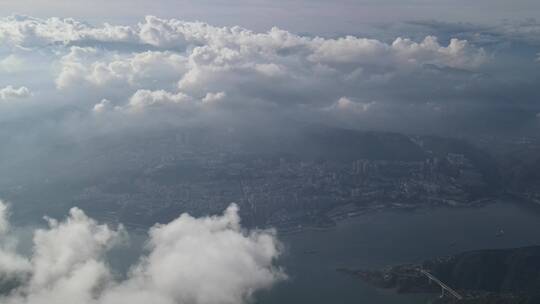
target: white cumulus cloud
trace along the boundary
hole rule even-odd
[[[0,100],[8,100],[25,98],[30,97],[31,93],[29,89],[23,86],[18,88],[14,87],[10,85],[0,89]]]
[[[175,104],[181,104],[188,105],[192,99],[185,94],[181,92],[176,93],[172,93],[162,90],[155,91],[145,90],[139,90],[131,97],[127,106],[131,109],[137,110],[141,110],[145,108],[162,105]]]
[[[102,99],[100,102],[94,105],[93,110],[94,112],[99,113],[105,112],[111,109],[112,107],[111,101],[110,101],[106,99]]]
[[[484,66],[491,63],[489,54],[480,47],[463,39],[451,38],[444,42],[433,36],[413,40],[401,35],[390,41],[348,35],[333,38],[304,36],[274,27],[265,32],[255,32],[238,26],[220,27],[200,22],[192,22],[148,16],[135,25],[91,25],[77,20],[56,18],[42,19],[23,16],[0,18],[0,51],[6,54],[12,53],[25,60],[25,73],[32,73],[32,80],[39,85],[47,86],[49,100],[79,111],[80,118],[99,119],[94,113],[115,111],[115,119],[109,119],[107,125],[114,128],[115,121],[132,126],[138,126],[168,123],[224,122],[239,117],[255,117],[251,114],[301,116],[318,121],[322,109],[332,107],[343,96],[354,102],[354,113],[360,115],[373,105],[357,102],[363,100],[377,100],[381,112],[395,108],[386,104],[422,103],[427,93],[432,100],[474,99],[475,90],[459,91],[455,88],[480,88],[484,78],[470,75],[481,75]],[[47,67],[33,73],[33,62],[46,63]],[[16,66],[16,60],[7,55],[6,67]],[[95,104],[100,99],[114,100],[114,108],[106,102]],[[103,119],[101,115],[102,120],[91,124],[102,125]],[[16,74],[23,79],[28,74]],[[336,124],[342,119],[335,115]],[[40,94],[47,90],[39,88]]]
[[[42,304],[65,303],[92,304],[152,303],[165,304],[191,303],[196,304],[234,304],[249,302],[257,290],[269,288],[278,281],[287,278],[283,271],[274,264],[280,253],[280,246],[273,231],[248,231],[241,228],[237,205],[231,205],[221,216],[197,218],[184,214],[170,223],[154,226],[149,232],[147,251],[132,268],[124,280],[116,279],[106,259],[106,252],[126,238],[126,231],[121,227],[113,229],[90,218],[81,210],[76,208],[71,209],[68,217],[62,221],[48,219],[48,228],[35,230],[34,235],[34,248],[31,256],[26,257],[5,246],[0,248],[0,282],[11,282],[12,290],[0,296],[0,302],[10,304]],[[3,227],[7,227],[7,209],[4,203],[0,203],[0,216]]]
[[[224,92],[220,92],[214,93],[210,92],[206,94],[206,95],[202,100],[203,103],[214,103],[219,101],[225,98],[226,97],[226,93]]]
[[[346,97],[341,97],[339,100],[334,103],[331,107],[326,109],[333,110],[337,110],[347,112],[366,112],[376,103],[374,102],[363,102],[353,101],[350,99]]]
[[[27,16],[16,15],[0,19],[0,41],[8,45],[26,47],[42,46],[57,42],[64,43],[68,43],[74,41],[88,40],[111,41],[134,41],[138,40],[136,35],[131,27],[125,26],[113,26],[106,23],[99,27],[93,27],[89,25],[70,18],[63,19],[59,18],[40,19]]]

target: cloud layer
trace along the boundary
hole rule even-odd
[[[25,97],[25,102],[5,102],[1,104],[0,121],[12,121],[24,117],[39,117],[33,121],[47,120],[48,128],[36,126],[40,132],[47,130],[76,137],[127,129],[137,132],[148,126],[229,125],[239,121],[258,125],[262,116],[269,121],[295,121],[343,126],[350,128],[406,132],[437,132],[461,135],[497,129],[503,119],[508,130],[534,126],[540,107],[538,103],[538,50],[533,37],[538,27],[536,22],[511,23],[493,27],[425,21],[405,24],[406,30],[389,27],[367,37],[347,35],[331,37],[300,35],[275,27],[265,32],[255,32],[238,26],[220,27],[201,22],[191,22],[147,16],[135,25],[93,25],[73,19],[50,18],[42,19],[25,16],[11,16],[0,19],[0,67],[5,73],[5,79],[0,78],[0,87],[4,87],[1,99],[5,101]]]
[[[189,303],[198,304],[227,303],[244,303],[250,301],[257,290],[269,288],[278,281],[285,279],[285,273],[274,265],[280,253],[280,246],[273,231],[247,231],[241,228],[237,207],[233,204],[220,216],[194,218],[186,214],[167,224],[153,226],[149,232],[147,251],[132,268],[125,279],[118,279],[105,259],[107,251],[125,241],[127,233],[121,226],[116,229],[98,223],[84,214],[80,209],[72,208],[64,221],[47,218],[48,228],[38,229],[34,232],[32,256],[28,257],[17,254],[11,243],[7,218],[7,206],[0,202],[0,227],[2,234],[0,253],[0,281],[10,292],[0,296],[0,302],[11,304],[35,304],[70,303],[91,304],[148,303],[168,304]]]
[[[149,16],[135,26],[109,25],[93,26],[71,19],[40,19],[22,16],[12,16],[0,20],[0,40],[9,63],[15,60],[18,66],[31,65],[33,61],[50,62],[50,66],[33,75],[46,78],[40,84],[40,92],[48,92],[47,97],[64,104],[75,103],[85,117],[114,111],[115,120],[133,119],[133,113],[137,113],[138,120],[163,119],[159,113],[173,119],[175,113],[178,121],[191,120],[203,121],[206,116],[232,116],[255,112],[305,115],[315,119],[336,119],[324,111],[343,97],[366,104],[387,104],[403,98],[403,103],[425,103],[424,77],[439,78],[444,90],[453,91],[458,82],[465,81],[468,76],[450,80],[436,69],[459,71],[466,76],[476,73],[491,59],[486,52],[464,40],[453,38],[442,44],[435,36],[429,35],[418,41],[399,37],[390,42],[352,36],[329,38],[301,36],[275,27],[265,33],[256,33],[240,27],[216,27],[200,22],[186,22],[174,19],[165,19]],[[419,87],[417,92],[402,92],[403,81],[416,81]],[[366,111],[356,111],[358,120],[374,107],[365,107]],[[151,116],[140,114],[151,108]],[[427,67],[432,75],[424,75]],[[400,96],[404,93],[412,96]],[[338,111],[343,107],[334,107]]]

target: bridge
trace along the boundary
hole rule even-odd
[[[422,269],[417,270],[428,278],[430,282],[434,282],[440,286],[441,288],[441,298],[445,296],[445,292],[447,292],[455,298],[462,301],[463,297],[461,295],[441,281],[433,275],[427,271]]]

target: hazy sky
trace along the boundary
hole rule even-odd
[[[91,1],[79,0],[2,0],[0,7],[0,15],[9,15],[15,13],[43,17],[57,16],[62,17],[72,17],[93,22],[104,21],[130,23],[138,21],[144,16],[150,14],[166,18],[174,18],[190,21],[198,20],[217,25],[239,25],[255,30],[266,30],[275,25],[294,32],[328,33],[354,33],[360,30],[356,29],[368,23],[393,22],[416,20],[460,21],[478,23],[487,23],[498,22],[504,19],[526,19],[540,16],[540,1],[530,0],[509,1],[505,0],[478,0],[474,1],[456,0],[338,0],[331,1],[311,0],[202,0],[198,1],[178,0],[155,0],[151,1],[137,0],[95,0]]]

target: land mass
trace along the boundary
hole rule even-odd
[[[392,289],[400,293],[441,293],[441,287],[426,277],[420,270],[428,272],[461,295],[464,299],[458,299],[446,293],[446,296],[437,299],[435,303],[468,303],[475,304],[486,303],[505,304],[540,303],[540,245],[521,248],[471,251],[445,257],[428,260],[418,264],[408,264],[391,266],[378,270],[360,270],[340,269],[338,270],[358,277],[375,286],[386,289]]]
[[[196,216],[219,213],[232,202],[239,204],[244,225],[248,227],[274,227],[283,233],[307,229],[323,229],[334,226],[339,220],[370,212],[391,209],[406,210],[437,207],[473,207],[497,200],[525,201],[540,204],[539,176],[535,173],[540,161],[540,141],[532,139],[508,140],[470,140],[427,135],[408,135],[396,133],[352,130],[316,125],[295,125],[277,131],[270,128],[185,129],[174,128],[119,138],[109,135],[67,145],[49,147],[46,163],[41,156],[0,168],[9,175],[0,181],[0,191],[6,200],[15,202],[13,222],[22,224],[40,221],[43,214],[59,218],[72,206],[77,206],[93,217],[111,224],[122,223],[128,227],[146,229],[156,223],[167,223],[185,211]]]

